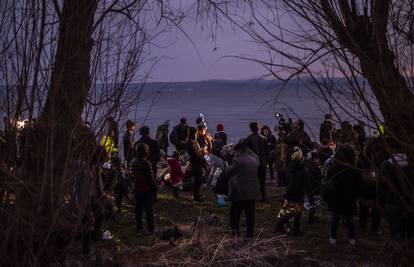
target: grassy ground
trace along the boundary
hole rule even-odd
[[[97,263],[109,266],[116,263],[120,266],[165,266],[186,265],[200,266],[204,265],[219,266],[239,265],[256,266],[273,265],[284,266],[377,266],[406,265],[406,259],[399,253],[404,250],[397,244],[391,244],[386,241],[387,236],[385,226],[383,228],[384,235],[378,236],[369,233],[363,234],[358,232],[358,239],[356,247],[349,245],[346,238],[346,228],[341,226],[337,247],[329,246],[328,237],[329,213],[323,208],[319,214],[317,221],[312,224],[307,224],[307,212],[302,217],[302,226],[303,234],[297,237],[286,235],[281,235],[274,232],[275,215],[278,211],[283,201],[283,190],[269,183],[267,189],[269,196],[269,201],[265,203],[258,202],[256,208],[256,217],[255,238],[251,240],[235,239],[229,235],[228,207],[218,207],[213,193],[207,188],[204,193],[208,196],[208,201],[204,204],[196,204],[191,201],[191,192],[180,192],[179,199],[174,199],[169,189],[165,188],[160,191],[154,208],[155,214],[156,235],[149,236],[136,232],[133,214],[133,207],[131,201],[126,201],[122,212],[116,215],[115,220],[105,226],[114,236],[113,240],[94,243],[98,252],[106,251],[111,259],[99,259],[106,257],[98,255]],[[174,226],[178,226],[185,236],[176,241],[161,241],[160,236],[163,231]],[[241,231],[245,229],[244,219],[242,216],[241,225]]]

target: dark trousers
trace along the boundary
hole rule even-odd
[[[366,231],[367,230],[368,218],[369,217],[370,201],[363,200],[359,200],[359,226],[362,231]],[[379,230],[380,223],[381,219],[381,213],[380,209],[376,207],[371,205],[371,217],[372,231],[374,232],[378,232]]]
[[[261,194],[262,200],[266,199],[265,185],[266,177],[266,173],[267,165],[265,164],[263,164],[258,166],[258,178]]]
[[[275,172],[274,165],[274,161],[269,161],[268,164],[270,179],[273,180],[275,179]]]
[[[128,196],[129,186],[128,181],[125,179],[119,179],[117,184],[114,190],[115,192],[115,198],[118,211],[121,211],[122,205],[123,198]]]
[[[154,232],[154,222],[153,205],[155,197],[155,193],[153,192],[136,192],[135,195],[136,204],[135,211],[136,226],[138,230],[142,230],[143,229],[142,218],[142,214],[145,209],[146,218],[148,229],[150,233]]]
[[[280,187],[284,187],[286,185],[285,176],[285,171],[277,171],[278,182],[278,186]]]
[[[295,235],[298,235],[300,231],[301,221],[301,214],[299,214],[293,217],[293,232],[291,232]],[[289,222],[292,217],[283,217],[285,218],[281,218],[276,225],[276,230],[278,230],[280,232],[284,232],[284,228],[285,224]]]
[[[238,236],[240,232],[239,226],[240,218],[242,211],[244,211],[246,219],[246,227],[247,225],[246,237],[250,238],[253,237],[254,228],[255,220],[255,200],[243,200],[239,201],[233,201],[230,208],[230,223],[233,234]]]
[[[193,176],[193,198],[196,199],[200,197],[201,196],[200,191],[201,186],[203,181],[202,173],[202,169],[197,169],[199,168],[195,169],[194,169],[192,174]]]
[[[347,226],[348,230],[348,238],[351,239],[355,239],[355,233],[354,220],[353,215],[345,215],[338,212],[334,212],[332,213],[331,222],[331,230],[330,237],[333,239],[337,239],[339,226],[341,217],[343,218]]]
[[[104,220],[104,213],[102,209],[102,206],[100,202],[99,197],[92,197],[91,202],[86,209],[85,213],[82,219],[82,224],[83,232],[82,234],[83,252],[88,254],[91,249],[90,247],[91,241],[97,241],[101,240],[102,235],[101,230]],[[91,222],[93,222],[93,228],[90,227]]]

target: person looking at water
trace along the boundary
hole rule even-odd
[[[184,117],[182,117],[179,124],[174,127],[169,137],[171,143],[175,146],[178,151],[180,150],[185,149],[188,137],[188,135],[189,127],[187,123],[187,119]]]
[[[126,131],[123,137],[123,146],[124,158],[127,162],[128,163],[132,160],[133,156],[134,147],[135,141],[135,124],[132,120],[127,120],[126,123]]]
[[[159,144],[160,147],[164,152],[168,154],[168,150],[169,142],[168,137],[169,139],[169,129],[170,121],[168,120],[166,120],[163,124],[159,125],[156,132],[156,140]]]
[[[258,183],[257,174],[259,162],[253,154],[249,152],[249,147],[243,138],[234,146],[235,156],[233,162],[220,179],[229,179],[229,199],[232,201],[229,215],[232,234],[236,236],[240,236],[239,222],[241,213],[244,211],[246,218],[246,238],[253,238],[255,219],[255,203],[260,197],[260,193]]]
[[[160,152],[160,148],[158,142],[151,138],[150,135],[150,128],[147,126],[143,126],[144,127],[141,127],[139,133],[140,131],[141,138],[136,142],[135,147],[135,152],[137,149],[137,145],[141,143],[144,143],[148,145],[149,149],[149,154],[148,159],[151,163],[152,167],[152,169],[155,176],[157,172],[157,164],[160,159],[161,154]]]
[[[157,186],[155,178],[151,164],[148,160],[149,156],[149,146],[144,143],[138,143],[135,147],[135,155],[134,159],[130,163],[129,169],[133,183],[134,181],[135,195],[135,210],[136,228],[139,232],[143,230],[142,219],[142,215],[145,208],[148,233],[153,234],[155,229],[154,225],[153,204],[156,198]]]
[[[202,184],[203,180],[203,168],[205,164],[205,161],[203,157],[203,149],[201,148],[196,140],[197,129],[193,127],[189,127],[189,138],[188,142],[186,146],[187,151],[190,157],[191,171],[193,178],[193,201],[200,203],[204,203],[204,197],[200,193],[200,188]]]
[[[227,135],[224,131],[224,125],[220,123],[220,124],[217,125],[216,129],[217,131],[214,136],[214,140],[221,143],[223,146],[227,145]]]
[[[327,140],[331,140],[334,139],[335,131],[335,125],[333,121],[332,122],[332,118],[331,114],[326,114],[324,118],[324,120],[320,126],[320,133],[319,140],[321,144],[327,141]]]
[[[267,166],[269,169],[270,179],[273,180],[275,179],[274,174],[274,161],[270,159],[272,158],[270,156],[272,151],[275,149],[276,145],[276,137],[272,134],[270,129],[269,126],[265,125],[261,127],[261,135],[262,135],[266,138],[267,142],[267,146],[266,155]]]
[[[259,163],[258,166],[257,174],[260,186],[261,196],[261,201],[267,201],[265,189],[266,172],[267,164],[266,156],[267,146],[267,142],[266,138],[259,134],[259,128],[257,122],[253,122],[249,125],[251,133],[246,139],[247,146],[258,156]]]

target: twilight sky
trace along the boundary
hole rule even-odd
[[[239,59],[226,57],[227,56],[254,55],[260,54],[259,48],[252,43],[247,35],[239,30],[232,29],[227,25],[222,25],[222,30],[218,32],[217,40],[213,42],[211,36],[208,31],[202,31],[200,25],[196,25],[194,21],[188,20],[183,24],[183,29],[191,39],[191,41],[181,32],[177,30],[165,33],[158,37],[155,43],[161,46],[169,43],[169,46],[160,48],[152,47],[151,50],[152,55],[161,58],[151,74],[151,81],[163,81],[168,82],[206,80],[213,79],[247,79],[260,77],[266,71],[259,65]]]

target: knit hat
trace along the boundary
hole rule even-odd
[[[302,159],[303,157],[302,151],[299,147],[295,146],[293,150],[294,151],[291,156],[291,159],[295,161],[298,161]]]
[[[221,124],[216,125],[218,126],[216,127],[218,132],[225,130],[224,129],[224,125],[220,123]]]

